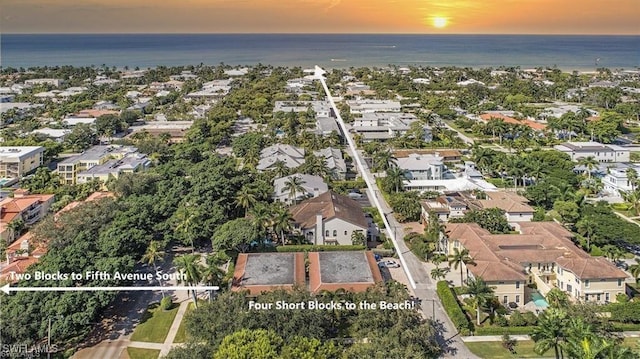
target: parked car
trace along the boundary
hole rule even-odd
[[[392,260],[386,260],[378,263],[379,266],[382,267],[395,268],[399,268],[400,266],[401,265]]]
[[[359,199],[363,198],[363,195],[359,193],[355,192],[349,192],[348,195],[349,198],[354,199]]]

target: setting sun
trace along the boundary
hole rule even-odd
[[[448,22],[447,18],[443,17],[434,17],[432,21],[434,27],[438,28],[442,28],[446,27]]]

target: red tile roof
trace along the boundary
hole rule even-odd
[[[487,122],[492,119],[505,121],[503,122],[513,124],[519,125],[518,124],[527,126],[535,130],[544,130],[547,126],[544,124],[529,120],[523,119],[525,120],[520,120],[500,114],[495,114],[481,114],[480,117],[483,122]]]

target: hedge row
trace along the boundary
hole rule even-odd
[[[362,245],[289,245],[285,246],[277,246],[277,252],[310,252],[333,251],[362,251],[366,249],[366,247]]]
[[[626,323],[611,323],[612,325],[612,330],[617,332],[628,331],[640,331],[640,324]]]
[[[446,281],[439,281],[437,284],[437,293],[447,314],[455,326],[461,334],[465,335],[472,331],[473,331],[473,325],[469,320],[460,306],[456,297]]]
[[[535,326],[519,327],[499,327],[491,326],[489,327],[476,327],[475,330],[474,335],[478,336],[487,335],[502,335],[506,334],[511,335],[520,335],[531,334]]]
[[[395,254],[395,250],[391,249],[382,249],[376,248],[371,250],[374,254],[377,254],[383,257],[393,257]]]

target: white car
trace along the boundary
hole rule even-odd
[[[382,267],[395,268],[399,268],[400,266],[401,265],[392,260],[386,260],[378,263],[379,266]]]

